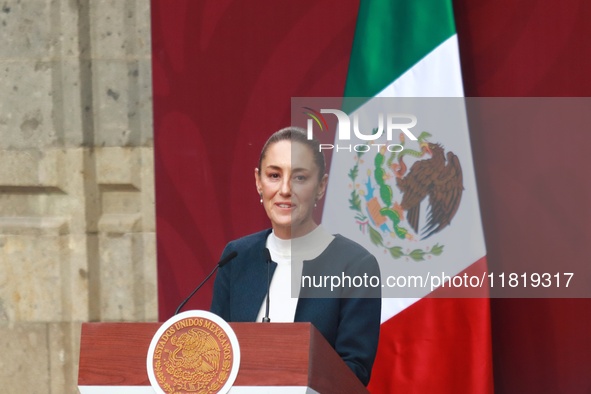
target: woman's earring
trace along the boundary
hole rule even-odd
[[[260,195],[260,204],[262,205],[263,204],[263,200],[262,193],[258,194]]]

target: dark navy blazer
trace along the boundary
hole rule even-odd
[[[380,325],[381,303],[381,288],[345,289],[329,296],[325,288],[320,292],[313,289],[307,293],[303,288],[297,304],[294,322],[311,322],[321,333],[358,377],[364,385],[368,384],[377,348]],[[219,269],[215,282],[211,311],[229,322],[254,322],[266,295],[267,287],[267,264],[264,253],[267,238],[272,230],[267,230],[230,242],[225,248],[222,258],[235,250],[238,254],[235,259]],[[337,234],[334,239],[320,256],[313,260],[304,263],[303,274],[338,274],[379,276],[379,267],[374,257],[361,246]],[[272,274],[278,264],[272,262]]]

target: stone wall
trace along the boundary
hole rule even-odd
[[[151,87],[150,0],[0,0],[0,234],[0,391],[14,393],[76,393],[77,367],[80,326],[83,321],[148,321],[157,319],[157,312]]]

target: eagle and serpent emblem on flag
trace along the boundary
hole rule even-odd
[[[406,258],[416,262],[444,254],[444,245],[437,243],[430,246],[412,248],[408,246],[409,242],[425,240],[448,227],[458,210],[464,188],[461,163],[458,157],[439,143],[430,142],[432,135],[424,130],[415,141],[407,141],[402,133],[399,142],[405,148],[399,152],[392,152],[383,147],[379,151],[355,152],[353,165],[348,172],[350,192],[349,207],[354,213],[354,219],[360,231],[369,236],[371,242],[378,247],[384,248],[394,259]],[[427,206],[425,214],[421,216],[421,205],[426,200]]]

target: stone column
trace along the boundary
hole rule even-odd
[[[0,0],[0,182],[0,350],[0,387],[12,393],[76,393],[80,323],[86,321],[153,321],[157,319],[152,115],[151,100],[150,0]]]

